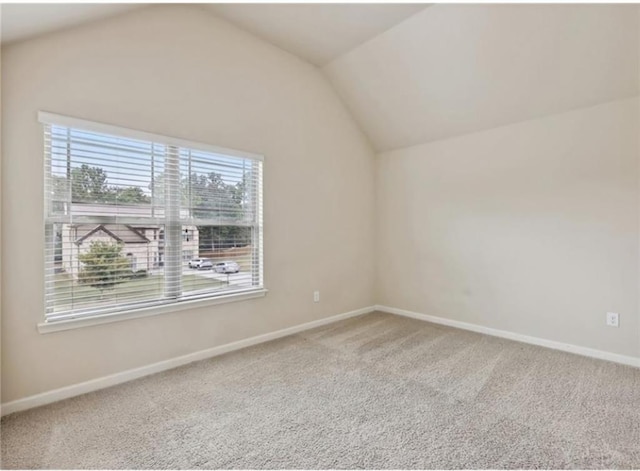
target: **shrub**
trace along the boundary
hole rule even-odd
[[[78,257],[83,266],[79,274],[78,279],[80,283],[87,284],[102,291],[106,289],[112,289],[117,284],[126,280],[126,274],[130,272],[128,260],[120,254],[122,247],[120,244],[115,244],[104,242],[96,241],[91,243],[89,251],[83,254]]]

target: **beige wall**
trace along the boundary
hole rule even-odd
[[[638,217],[639,211],[638,148],[639,98],[630,98],[486,131],[380,154],[377,163],[377,295],[379,304],[625,355],[640,357],[640,315],[638,309]],[[605,313],[612,310],[620,314],[620,328],[605,327]]]
[[[2,282],[2,398],[4,402],[260,334],[371,305],[373,301],[373,251],[374,157],[369,145],[317,69],[197,9],[178,6],[156,6],[123,16],[8,46],[2,50],[2,149],[4,156],[2,178],[2,255],[4,275]],[[269,292],[265,298],[43,335],[35,329],[43,314],[43,144],[36,111],[46,111],[264,154],[265,281]],[[312,291],[321,290],[321,303],[312,303]]]

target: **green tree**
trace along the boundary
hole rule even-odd
[[[79,167],[75,168],[71,171],[72,193],[72,202],[103,202],[109,198],[110,189],[107,184],[107,174],[101,167],[91,167],[87,164],[83,164]]]
[[[248,203],[248,190],[251,177],[249,171],[245,174],[242,180],[234,184],[226,183],[221,174],[216,172],[204,173],[193,172],[190,177],[186,175],[182,177],[180,187],[182,196],[181,203],[184,207],[188,207],[195,218],[221,220],[222,225],[198,225],[200,250],[207,251],[219,248],[248,245],[251,240],[251,228],[242,226],[234,225],[233,221],[241,216]],[[159,174],[154,179],[153,190],[157,205],[164,205],[164,174]],[[232,224],[224,224],[223,220],[228,220]]]
[[[144,203],[150,203],[151,198],[145,194],[142,188],[135,186],[125,187],[109,186],[107,173],[100,167],[84,164],[71,170],[72,202],[97,203],[123,203],[127,204]],[[66,199],[66,177],[56,176],[53,180],[53,185],[54,199],[62,201]]]
[[[124,281],[130,276],[130,264],[126,257],[121,256],[122,245],[117,243],[112,243],[97,241],[91,243],[89,251],[78,256],[83,265],[79,275],[79,282],[100,290],[104,293],[104,289],[113,289],[115,285]]]
[[[251,227],[224,225],[222,226],[198,226],[199,236],[199,246],[200,250],[206,251],[223,248],[239,247],[248,245],[251,241]]]
[[[219,173],[212,172],[207,175],[192,176],[192,207],[196,217],[216,219],[220,218],[232,221],[242,216],[244,208],[247,203],[248,187],[247,183],[248,179],[247,175],[239,182],[235,184],[227,184]],[[251,237],[251,228],[230,224],[211,226],[198,226],[199,234],[199,244],[201,250],[208,250],[238,246],[244,246],[250,243]]]
[[[114,187],[111,190],[114,196],[114,200],[119,203],[126,203],[130,204],[135,203],[150,203],[151,199],[144,192],[141,187],[128,187],[124,188]]]

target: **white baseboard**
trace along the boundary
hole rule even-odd
[[[206,359],[244,348],[273,340],[353,317],[371,312],[375,308],[372,306],[348,312],[306,323],[269,333],[256,336],[152,364],[61,388],[30,396],[2,404],[0,407],[2,416],[55,402],[90,392],[106,388],[156,373],[171,369],[197,361]]]
[[[640,368],[640,358],[622,355],[598,350],[535,337],[528,336],[511,332],[478,325],[420,313],[381,305],[376,305],[375,310],[403,316],[452,327],[521,342],[576,354]]]

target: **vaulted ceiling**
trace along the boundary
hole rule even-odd
[[[638,91],[638,7],[634,5],[465,5],[441,4],[424,10],[340,57],[325,67],[325,71],[378,150],[387,150],[455,136],[636,95]]]
[[[109,17],[141,7],[141,4],[57,4],[53,3],[47,4],[35,4],[5,3],[0,6],[1,28],[1,39],[3,44],[20,40],[72,26]]]
[[[192,6],[222,18],[322,69],[378,151],[410,146],[637,95],[639,83],[639,18],[637,5],[587,5],[571,4],[505,5],[403,4],[200,4]],[[67,4],[27,5],[3,4],[2,9],[2,39],[4,43],[119,14],[144,6],[132,4]]]
[[[229,4],[220,3],[205,5],[215,14],[318,66],[322,66],[425,8],[425,4],[263,4]]]
[[[317,66],[323,65],[363,43],[425,8],[428,4],[278,4],[204,3],[189,5],[194,8],[205,10],[232,23],[241,28]],[[149,4],[53,4],[3,4],[0,12],[2,16],[2,42],[6,43],[123,13],[136,8],[149,7]]]

